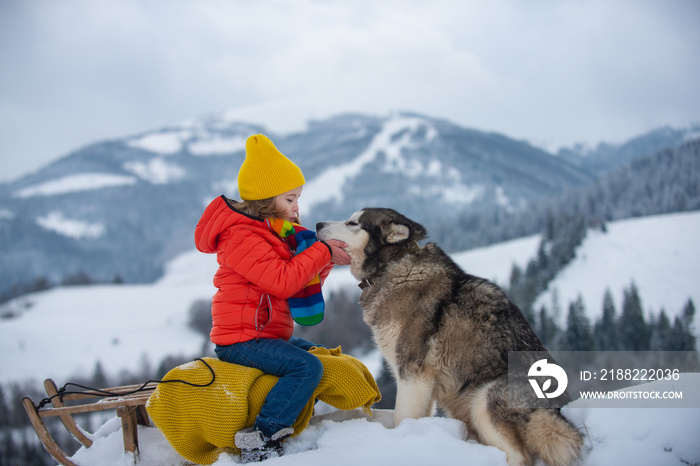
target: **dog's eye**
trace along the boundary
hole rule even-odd
[[[347,224],[345,225],[350,226],[358,226],[358,223],[353,221],[349,221],[345,223]]]

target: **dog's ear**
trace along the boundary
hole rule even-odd
[[[362,215],[359,220],[359,223],[370,232],[370,237],[375,238],[378,243],[375,247],[372,241],[368,242],[366,252],[371,253],[374,248],[380,244],[396,244],[408,241],[413,241],[418,242],[426,237],[426,231],[424,227],[392,209],[388,208],[373,208],[367,207],[362,210]]]
[[[427,236],[427,232],[425,228],[420,224],[409,220],[411,223],[409,227],[410,229],[410,235],[409,239],[413,241],[418,242],[426,238]]]
[[[392,222],[389,227],[389,231],[386,237],[386,241],[389,243],[397,243],[408,239],[410,235],[410,230],[407,225],[394,223]]]
[[[426,229],[421,225],[401,215],[402,218],[392,221],[389,226],[389,231],[386,237],[387,243],[393,244],[408,240],[418,242],[426,237]]]

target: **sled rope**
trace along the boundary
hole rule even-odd
[[[179,379],[161,380],[150,380],[144,383],[140,387],[128,392],[117,393],[85,386],[80,384],[69,382],[59,389],[55,395],[42,399],[37,409],[41,409],[57,397],[63,402],[63,395],[74,394],[81,394],[106,397],[113,396],[122,396],[134,394],[145,390],[146,386],[151,383],[163,384],[166,383],[182,383],[190,386],[202,388],[213,384],[216,377],[213,369],[203,358],[196,358],[195,361],[201,361],[208,369],[211,373],[211,380],[203,384],[198,384]],[[66,389],[70,386],[77,387],[86,391],[70,391]]]

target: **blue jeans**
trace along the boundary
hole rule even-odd
[[[297,337],[291,337],[289,341],[281,339],[258,339],[226,346],[216,346],[215,351],[220,360],[258,369],[265,373],[280,377],[267,396],[253,428],[262,432],[265,436],[270,437],[282,428],[292,426],[317,387],[323,374],[323,366],[319,359],[308,351],[311,347],[320,346]]]

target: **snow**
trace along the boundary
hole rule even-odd
[[[132,177],[118,175],[99,173],[83,173],[81,174],[71,175],[24,188],[14,193],[14,197],[25,198],[36,196],[49,196],[65,194],[76,192],[94,190],[112,187],[132,185],[138,181]]]
[[[338,411],[320,402],[309,426],[299,436],[286,440],[284,456],[267,460],[264,464],[286,466],[332,465],[340,466],[401,464],[406,466],[465,465],[506,466],[506,454],[494,447],[482,445],[472,440],[465,440],[467,433],[465,425],[457,420],[438,417],[405,420],[394,429],[392,410],[375,410],[370,417],[361,410]],[[700,463],[700,443],[697,439],[700,428],[700,409],[622,408],[588,408],[580,398],[563,408],[562,412],[584,435],[584,449],[580,466],[659,465],[686,465]],[[95,433],[93,447],[80,449],[72,458],[76,463],[104,466],[133,464],[133,455],[124,453],[119,421],[116,417],[107,422]],[[139,426],[140,466],[184,465],[186,461],[176,453],[157,429]],[[691,391],[700,389],[700,374],[684,374],[675,384],[677,390]],[[214,466],[229,466],[240,463],[237,456],[222,453]],[[665,389],[664,382],[655,382],[642,386],[650,390]]]
[[[157,364],[168,355],[184,355],[188,357],[202,352],[203,337],[187,327],[189,308],[195,300],[210,300],[215,290],[210,280],[216,270],[215,257],[196,253],[188,253],[170,262],[166,277],[152,285],[101,285],[58,288],[16,299],[3,308],[2,314],[14,314],[20,317],[0,320],[0,350],[3,360],[0,370],[0,383],[51,377],[61,382],[77,375],[91,376],[99,360],[109,376],[116,376],[124,368],[136,373],[144,363]]]
[[[536,255],[541,238],[539,234],[528,237],[522,238],[464,252],[455,254],[452,257],[463,270],[470,274],[488,279],[502,286],[508,285],[513,265],[518,265],[522,270],[526,267],[528,262]]]
[[[429,191],[440,196],[444,202],[448,203],[469,205],[483,197],[486,189],[483,185],[477,185],[467,186],[457,183],[440,187],[434,187]]]
[[[657,315],[663,307],[669,316],[678,315],[690,297],[697,307],[700,303],[700,288],[697,281],[700,276],[700,243],[697,236],[700,231],[700,212],[690,212],[625,220],[607,224],[607,233],[591,230],[576,254],[576,259],[565,268],[550,285],[547,292],[538,299],[536,306],[551,305],[555,290],[565,318],[568,303],[575,301],[580,293],[590,317],[596,320],[602,313],[603,296],[606,288],[610,288],[618,313],[622,310],[623,291],[629,288],[633,281],[637,286],[644,309]]]
[[[403,150],[411,148],[413,144],[412,139],[419,128],[426,127],[425,139],[430,140],[436,136],[436,131],[429,121],[421,118],[395,115],[384,122],[382,129],[375,136],[365,151],[349,162],[326,170],[311,181],[305,185],[305,197],[319,203],[331,200],[340,200],[345,182],[360,173],[364,166],[376,160],[379,154],[383,154],[386,159],[386,163],[382,169],[386,172],[401,172],[410,177],[414,177],[424,174],[440,177],[443,171],[433,160],[425,166],[416,161],[409,161],[402,156]],[[479,190],[479,186],[473,189],[460,185],[461,176],[456,170],[447,174],[448,182],[440,192],[447,199],[457,199],[461,202],[469,202]]]
[[[696,126],[691,128],[690,128],[686,134],[685,134],[683,139],[685,143],[687,143],[693,141],[697,139],[700,139],[700,126]]]
[[[52,211],[44,217],[37,218],[36,223],[45,229],[53,231],[62,235],[77,239],[96,239],[103,235],[105,231],[104,225],[100,223],[91,223],[78,220],[67,219],[61,211]]]
[[[505,192],[502,186],[497,186],[496,189],[496,201],[499,205],[508,209],[512,208],[510,199],[508,197],[505,193]]]
[[[186,173],[184,169],[175,164],[167,162],[161,158],[150,159],[147,163],[141,162],[128,162],[124,164],[124,169],[133,173],[140,178],[153,184],[165,184],[183,179]]]
[[[188,144],[189,152],[194,155],[201,156],[205,156],[223,154],[227,154],[245,150],[246,137],[234,137],[226,138],[218,136],[213,136],[207,140],[199,140]]]
[[[13,212],[7,209],[0,209],[0,220],[12,220],[15,216]]]
[[[131,147],[137,148],[162,155],[170,155],[180,152],[186,147],[190,154],[197,156],[204,156],[228,154],[244,150],[246,138],[242,136],[223,136],[214,132],[208,131],[195,121],[185,121],[174,130],[146,134],[130,140],[126,143]]]
[[[173,132],[151,133],[128,141],[127,144],[131,147],[137,148],[163,155],[171,155],[178,152],[182,149],[182,141],[189,136],[188,132],[175,131]]]

